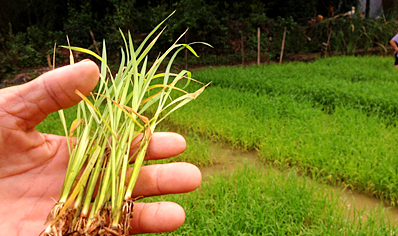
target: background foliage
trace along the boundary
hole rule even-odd
[[[75,0],[60,1],[50,0],[17,0],[3,3],[0,9],[0,80],[22,68],[47,65],[46,60],[47,54],[52,54],[53,44],[66,45],[66,34],[74,45],[95,50],[90,32],[92,31],[100,47],[102,40],[106,39],[113,60],[117,60],[119,49],[122,45],[118,28],[126,33],[130,30],[136,42],[142,40],[151,29],[174,10],[178,12],[167,22],[168,28],[164,33],[156,51],[163,51],[176,38],[189,27],[188,35],[181,40],[186,42],[205,41],[216,47],[211,50],[205,47],[196,49],[202,57],[199,61],[206,64],[236,64],[242,61],[242,44],[246,61],[255,60],[257,48],[257,27],[261,28],[262,35],[261,40],[262,61],[278,60],[284,28],[288,29],[284,54],[320,52],[324,49],[323,43],[327,42],[330,35],[330,46],[327,53],[338,51],[352,55],[357,49],[366,49],[379,46],[381,52],[386,53],[385,47],[388,45],[388,41],[395,33],[397,26],[395,13],[386,11],[384,16],[379,19],[365,19],[358,17],[342,17],[326,20],[329,13],[329,6],[333,7],[335,15],[342,14],[357,5],[357,0],[324,0],[320,1],[310,0],[263,1],[259,0],[238,1],[178,0],[158,0],[154,1],[124,0],[79,1]],[[324,16],[324,21],[310,22],[319,14]],[[193,57],[189,64],[198,64]]]

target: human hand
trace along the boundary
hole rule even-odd
[[[67,144],[65,137],[37,132],[34,128],[50,113],[73,106],[80,101],[80,97],[75,94],[76,89],[86,95],[95,87],[99,77],[98,67],[92,61],[84,61],[73,65],[63,67],[47,73],[26,84],[0,90],[0,235],[39,235],[45,228],[44,224],[48,214],[60,196],[68,160]],[[138,196],[149,196],[193,191],[201,184],[201,174],[197,167],[187,163],[173,163],[171,164],[144,166],[141,170],[133,195]],[[170,202],[160,202],[156,203],[134,203],[134,216],[131,223],[132,229],[131,234],[165,232],[174,230],[181,226],[185,218],[185,212],[178,204]],[[178,134],[170,133],[155,133],[150,143],[146,159],[157,159],[171,157],[184,151],[186,146],[184,138]]]

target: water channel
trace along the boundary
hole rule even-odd
[[[398,226],[398,207],[390,207],[382,202],[380,200],[362,193],[339,187],[333,187],[328,185],[322,184],[322,187],[327,191],[333,191],[333,196],[339,196],[342,207],[348,209],[347,214],[356,214],[353,212],[362,212],[362,217],[366,217],[366,215],[376,210],[380,210],[384,212],[385,221],[390,221],[393,226]],[[201,172],[205,181],[209,175],[213,175],[217,173],[225,173],[227,174],[233,172],[242,167],[246,164],[258,166],[260,165],[266,168],[274,168],[261,162],[260,161],[257,152],[246,152],[232,148],[227,145],[213,144],[211,148],[213,159],[213,165],[209,167],[202,167]]]

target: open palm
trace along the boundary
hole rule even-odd
[[[86,95],[95,87],[99,77],[98,67],[92,61],[84,61],[73,65],[63,67],[47,73],[26,84],[0,90],[0,235],[39,235],[45,228],[44,224],[48,214],[58,199],[60,194],[68,161],[68,155],[66,139],[61,136],[40,133],[35,130],[35,126],[41,122],[49,113],[70,107],[78,103],[80,99],[75,93],[76,89]],[[186,163],[174,163],[170,164],[146,166],[142,168],[133,196],[148,196],[175,193],[189,192],[197,188],[201,182],[201,175],[197,167]],[[174,230],[181,226],[185,218],[184,210],[177,204],[170,202],[159,202],[157,203],[135,203],[134,208],[134,217],[131,223],[132,229],[131,234],[151,232],[165,232]],[[185,139],[176,133],[155,133],[149,146],[146,159],[155,159],[171,157],[185,151]]]

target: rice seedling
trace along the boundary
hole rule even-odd
[[[122,36],[125,46],[121,51],[121,60],[120,67],[114,77],[107,64],[107,54],[104,41],[102,57],[86,49],[75,47],[66,48],[90,54],[101,61],[101,76],[98,91],[87,97],[77,91],[76,92],[82,99],[77,108],[76,117],[68,130],[63,110],[59,112],[68,142],[70,158],[60,198],[48,216],[48,226],[41,235],[130,235],[130,222],[134,213],[133,207],[135,199],[131,197],[153,132],[159,123],[173,112],[199,96],[206,86],[202,84],[198,90],[190,93],[183,89],[193,80],[189,71],[184,70],[178,73],[171,72],[171,67],[175,58],[180,51],[186,48],[196,55],[192,47],[187,44],[177,44],[178,40],[165,52],[159,55],[154,62],[150,65],[148,61],[150,50],[159,38],[163,31],[156,33],[166,19],[158,25],[145,39],[138,48],[135,48],[130,33],[127,37]],[[166,57],[170,57],[163,73],[158,72],[160,66]],[[146,114],[148,109],[154,110],[151,117]]]
[[[398,88],[397,73],[389,63],[390,59],[379,57],[365,57],[361,58],[351,57],[336,57],[319,60],[313,63],[292,63],[281,66],[279,65],[264,65],[256,67],[228,67],[201,69],[197,71],[198,76],[203,77],[204,81],[211,80],[214,86],[229,88],[244,92],[250,92],[258,94],[267,94],[271,96],[282,94],[288,94],[294,96],[297,101],[309,101],[322,106],[325,111],[333,112],[334,107],[341,106],[350,106],[370,114],[376,114],[381,117],[388,118],[395,117],[398,112],[398,103],[395,98],[395,92]]]
[[[296,170],[279,171],[264,165],[253,167],[248,165],[231,173],[219,173],[212,176],[196,191],[188,194],[159,197],[163,200],[178,202],[186,206],[187,216],[185,224],[179,229],[174,232],[162,235],[281,235],[390,235],[390,232],[396,232],[397,227],[389,224],[383,216],[384,212],[380,209],[364,212],[355,209],[352,218],[348,215],[347,202],[339,200],[339,191],[334,192],[326,186],[317,184],[305,177],[298,177]]]
[[[160,160],[156,160],[158,161],[154,162],[159,164],[173,162],[186,162],[191,163],[199,167],[204,167],[213,165],[213,159],[211,147],[215,144],[209,139],[204,139],[197,133],[193,132],[189,130],[184,130],[180,128],[176,127],[170,128],[170,124],[163,125],[161,124],[157,130],[164,131],[168,131],[173,130],[173,131],[183,135],[187,143],[187,147],[184,152],[174,157]]]
[[[200,133],[209,138],[229,143],[233,146],[249,150],[258,150],[263,161],[270,163],[282,169],[294,166],[310,176],[333,185],[340,185],[378,197],[394,205],[398,203],[398,188],[394,183],[398,182],[397,168],[395,160],[398,152],[396,118],[391,112],[396,108],[394,95],[398,81],[395,70],[384,66],[389,62],[386,58],[362,58],[340,57],[324,59],[310,64],[294,63],[281,66],[277,65],[263,66],[204,68],[198,69],[195,73],[201,80],[212,79],[214,82],[199,102],[190,104],[184,109],[169,117],[168,122]],[[358,68],[349,68],[353,62],[359,64],[361,72],[357,72]],[[388,108],[384,108],[375,99],[382,99]],[[324,100],[325,104],[315,103],[314,99]],[[375,77],[380,68],[382,76]],[[326,102],[333,102],[333,106],[326,106]],[[362,80],[353,81],[354,76]],[[347,71],[336,70],[341,67]],[[366,103],[361,107],[361,100]]]

